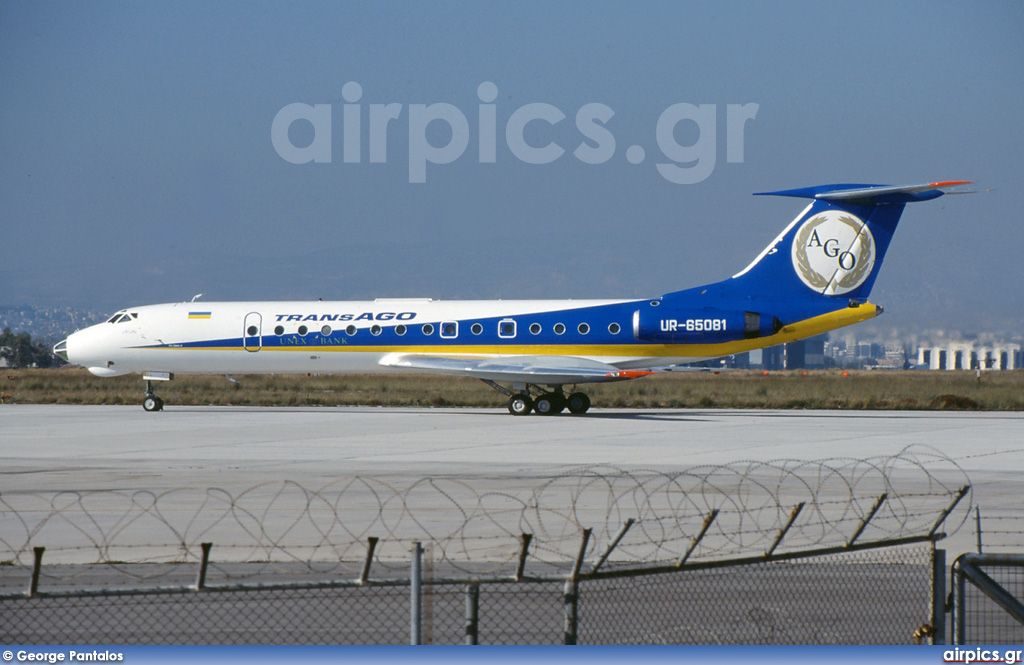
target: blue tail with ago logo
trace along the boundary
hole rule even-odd
[[[864,301],[870,293],[906,203],[930,200],[942,196],[947,188],[965,184],[970,181],[951,181],[908,186],[890,186],[855,184],[836,184],[758,194],[812,199],[812,203],[746,268],[732,278],[714,285],[722,298],[786,298],[822,300]]]
[[[951,181],[908,186],[838,184],[763,193],[767,194],[811,199],[811,203],[743,271],[721,282],[666,294],[656,304],[691,318],[702,312],[714,323],[714,311],[732,312],[738,323],[723,323],[731,332],[741,327],[744,339],[773,338],[777,343],[802,338],[877,316],[883,309],[866,303],[906,203],[935,199],[945,194],[944,190],[970,181]],[[640,313],[634,327],[643,334],[657,318],[650,313]],[[662,341],[678,341],[669,331],[669,337]]]

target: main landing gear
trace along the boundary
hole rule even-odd
[[[556,415],[568,409],[572,414],[584,414],[589,410],[591,403],[589,396],[582,392],[572,392],[566,395],[561,386],[549,386],[549,390],[545,390],[539,386],[532,384],[518,384],[514,386],[516,393],[488,379],[482,379],[488,385],[509,396],[508,409],[512,415],[522,416],[534,412],[541,415]]]

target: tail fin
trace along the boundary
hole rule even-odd
[[[964,184],[970,181],[951,181],[908,186],[840,184],[764,193],[759,195],[777,195],[812,199],[812,203],[744,270],[722,284],[728,290],[755,296],[823,296],[862,301],[868,297],[906,203],[933,199],[943,195],[946,188]]]

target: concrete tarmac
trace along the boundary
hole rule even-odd
[[[998,519],[1001,546],[1020,549],[1024,511],[1024,413],[828,411],[665,410],[594,410],[584,416],[514,417],[501,409],[381,408],[348,407],[318,408],[167,407],[162,413],[146,413],[138,406],[77,406],[7,405],[0,407],[0,494],[31,492],[197,488],[217,487],[237,491],[268,481],[291,480],[310,487],[342,477],[363,476],[410,479],[428,476],[500,478],[505,483],[601,464],[627,470],[674,470],[747,461],[858,459],[896,455],[909,446],[925,446],[955,462],[970,479],[983,520]],[[974,549],[974,519],[946,544],[951,554]]]

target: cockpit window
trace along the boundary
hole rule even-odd
[[[123,311],[121,311],[114,314],[107,322],[110,323],[120,323],[129,322],[137,318],[138,313],[130,313]]]

